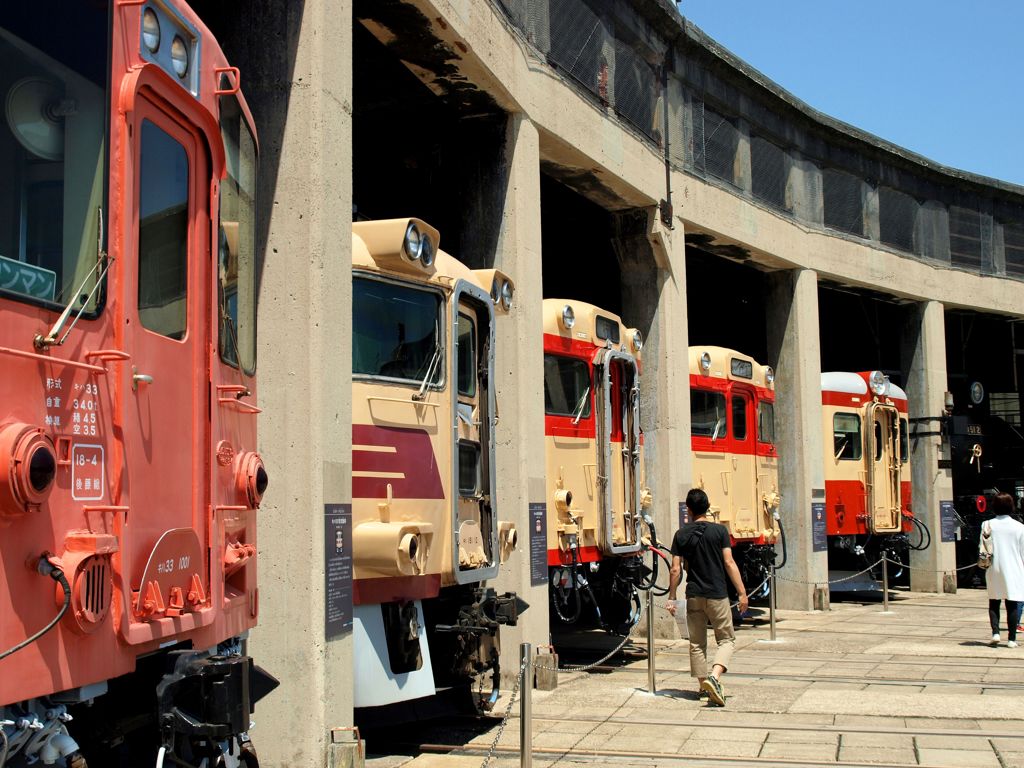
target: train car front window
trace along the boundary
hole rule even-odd
[[[909,443],[908,420],[904,418],[899,419],[900,427],[900,463],[903,464],[907,462],[909,455]]]
[[[353,374],[420,383],[430,374],[429,384],[440,385],[443,381],[444,364],[434,358],[443,355],[439,330],[442,326],[441,295],[434,291],[385,281],[357,277],[353,281]]]
[[[732,397],[732,404],[733,438],[740,441],[746,440],[747,436],[747,424],[746,399],[741,397]]]
[[[544,377],[545,413],[549,415],[570,416],[574,418],[587,419],[591,414],[591,385],[589,365],[583,360],[557,355],[544,355]]]
[[[695,389],[691,389],[691,433],[693,437],[707,437],[715,439],[723,438],[725,434],[726,408],[726,399],[723,394]]]
[[[237,97],[222,97],[220,123],[228,174],[221,185],[219,242],[220,328],[219,346],[221,358],[230,365],[239,366],[250,375],[255,372],[256,342],[256,278],[255,257],[257,158],[256,145]]]
[[[859,460],[862,455],[860,424],[860,418],[856,414],[844,413],[835,413],[833,419],[834,447],[833,452],[836,460]]]
[[[105,2],[41,0],[31,3],[6,3],[0,25],[0,101],[6,106],[0,132],[0,209],[6,213],[0,220],[0,293],[20,300],[60,307],[70,304],[88,315],[97,311],[103,295],[96,282],[101,271],[97,264],[107,172],[107,63],[108,11]]]
[[[762,443],[774,444],[775,438],[774,415],[774,407],[772,403],[762,401],[758,403],[758,441]]]

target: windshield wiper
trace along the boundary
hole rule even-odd
[[[78,289],[74,292],[66,307],[46,335],[36,334],[33,341],[35,348],[42,349],[57,345],[62,345],[89,305],[102,283],[103,279],[113,260],[103,249],[103,215],[102,208],[98,208],[97,225],[97,259],[95,264],[86,275]],[[62,336],[57,340],[71,315],[75,301],[81,294],[89,280],[99,269],[94,286],[84,301],[76,316]]]
[[[435,370],[441,359],[441,347],[438,340],[439,334],[437,323],[435,321],[435,345],[434,352],[429,364],[425,375],[422,381],[418,392],[412,395],[412,401],[420,401],[424,399],[425,393],[428,383],[433,377]]]
[[[717,419],[711,439],[712,443],[718,439],[720,432],[721,428],[725,426],[725,417]]]
[[[574,418],[572,422],[573,426],[577,425],[582,416],[583,411],[588,397],[590,393],[590,387],[588,386],[575,407],[573,413]]]

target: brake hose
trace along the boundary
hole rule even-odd
[[[62,570],[48,560],[48,556],[45,554],[40,557],[37,567],[38,572],[42,575],[48,576],[61,585],[64,595],[63,605],[56,616],[42,629],[13,647],[0,653],[0,660],[5,658],[37,641],[56,626],[68,610],[71,600],[71,588]]]
[[[781,516],[779,516],[778,521],[780,534],[780,538],[782,549],[782,562],[774,565],[775,570],[779,570],[785,566],[788,560],[788,555],[785,532]]]
[[[560,586],[556,587],[552,594],[552,604],[559,619],[564,623],[571,624],[578,620],[582,612],[582,598],[580,597],[576,572],[578,561],[576,547],[570,545],[570,550],[572,558],[572,566],[569,572],[570,576],[571,586],[569,591],[571,596],[575,598],[575,610],[571,618],[564,615],[559,605],[559,598],[558,593],[564,591]],[[556,570],[552,575],[552,586],[554,586],[554,579],[557,574]],[[564,601],[567,608],[569,601],[569,597]]]

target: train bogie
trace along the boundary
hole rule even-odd
[[[496,494],[494,352],[495,318],[510,309],[514,287],[508,277],[496,270],[471,270],[439,249],[439,233],[417,218],[354,223],[353,228],[353,537],[355,645],[357,656],[375,660],[359,667],[355,689],[357,710],[365,717],[374,709],[433,696],[437,687],[468,686],[480,675],[490,674],[498,682],[498,626],[515,623],[522,603],[513,594],[499,595],[484,586],[515,545],[515,526],[499,520]]]

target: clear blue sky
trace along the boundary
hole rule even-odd
[[[844,2],[837,0],[684,0],[678,6],[683,14],[712,38],[810,106],[944,165],[1024,185],[1024,68],[1020,51],[1024,48],[1024,0],[855,0]]]

